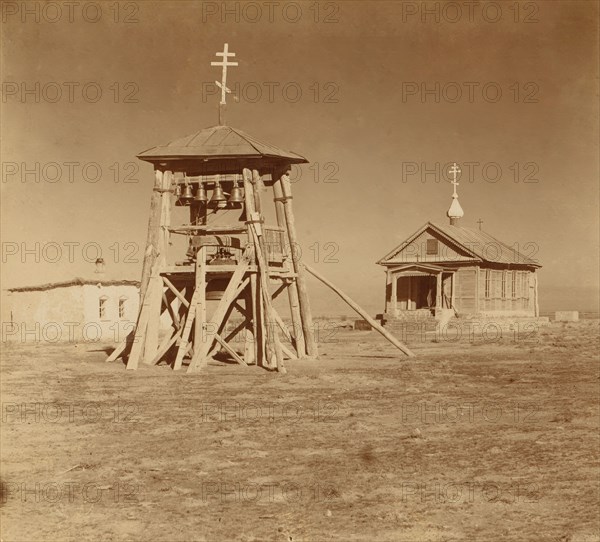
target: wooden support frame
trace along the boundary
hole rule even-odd
[[[150,213],[140,292],[140,308],[135,329],[106,360],[111,361],[122,355],[127,361],[127,369],[137,369],[140,363],[155,365],[165,361],[171,363],[174,370],[182,370],[186,356],[191,356],[187,372],[193,373],[205,366],[209,358],[221,349],[241,365],[255,364],[285,373],[284,360],[318,356],[303,266],[284,250],[287,244],[292,248],[298,244],[287,166],[268,167],[264,170],[245,168],[241,172],[244,188],[246,224],[219,226],[207,224],[207,207],[194,201],[190,206],[190,224],[171,228],[172,187],[176,177],[169,165],[161,164],[155,171],[155,182],[150,204]],[[241,249],[238,242],[232,246],[232,258],[238,261],[213,267],[208,247],[212,246],[210,237],[230,235],[237,239],[244,234],[248,237]],[[167,253],[172,233],[200,237],[189,245],[197,248],[186,261],[177,264],[168,263]],[[271,176],[277,226],[265,226],[261,210],[261,193],[266,190],[262,175]],[[207,295],[209,281],[220,280],[226,276],[228,282],[218,306],[210,313]],[[283,292],[287,293],[293,330],[289,329],[272,304]],[[274,236],[281,239],[274,254],[267,251],[266,240]],[[226,325],[235,310],[244,318],[232,330]],[[232,347],[232,341],[244,332],[243,352]],[[160,329],[167,315],[172,323],[167,329]]]
[[[306,347],[306,352],[309,357],[318,358],[318,349],[314,334],[314,326],[304,271],[303,267],[296,257],[292,257],[293,267],[297,276],[296,281],[299,304],[299,309],[301,317],[303,334]],[[292,198],[291,185],[287,172],[280,177],[280,185],[282,189],[283,206],[289,242],[292,251],[299,245],[295,225],[295,217],[292,204]]]
[[[268,284],[269,277],[268,264],[264,258],[265,252],[261,229],[257,225],[262,223],[262,216],[256,206],[259,198],[254,186],[258,184],[259,176],[257,170],[251,171],[245,168],[242,173],[243,177],[246,206],[246,211],[248,219],[248,237],[253,241],[254,254],[258,267],[258,280],[260,284],[262,306],[264,307],[265,321],[266,326],[262,326],[265,332],[267,346],[265,360],[269,367],[271,363],[271,355],[275,356],[276,367],[279,372],[286,372],[283,363],[283,355],[279,338],[274,322],[271,294],[269,293]]]
[[[232,276],[219,304],[206,327],[206,336],[202,338],[200,344],[196,346],[192,360],[187,371],[192,372],[197,370],[207,362],[207,356],[214,340],[215,335],[218,335],[222,326],[223,326],[226,313],[230,306],[237,298],[246,285],[242,282],[249,263],[245,254],[236,271]],[[213,332],[212,338],[207,340],[207,335]],[[193,293],[196,295],[197,291]]]
[[[282,178],[287,172],[287,168],[272,172],[273,184],[273,191],[276,215],[278,225],[284,230],[281,239],[282,245],[289,244],[289,252],[284,261],[284,265],[288,271],[295,271],[293,262],[291,261],[294,257],[294,246],[291,245],[288,231],[286,225],[286,214],[284,204],[284,195]],[[299,294],[297,280],[287,285],[288,298],[294,333],[295,346],[298,358],[304,358],[307,354],[305,337],[303,332],[302,317],[300,309]],[[284,245],[284,254],[287,252]]]

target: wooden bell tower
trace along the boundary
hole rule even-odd
[[[218,354],[242,364],[254,364],[283,371],[284,359],[318,356],[303,267],[293,256],[297,244],[291,188],[288,175],[291,165],[308,162],[303,157],[260,142],[241,131],[225,126],[214,126],[182,139],[141,153],[137,158],[154,163],[155,175],[141,285],[141,306],[134,337],[119,347],[108,359],[114,359],[128,351],[127,369],[135,369],[140,362],[155,364],[166,361],[179,370],[189,358],[188,372],[200,369],[212,357]],[[168,252],[172,235],[184,235],[190,240],[184,260],[171,261]],[[189,207],[189,222],[175,226],[171,224],[172,204]],[[291,325],[287,325],[272,302],[283,293],[287,295]],[[276,224],[267,224],[263,210],[268,192],[275,208]],[[166,317],[170,323],[170,330],[161,338],[159,334]]]

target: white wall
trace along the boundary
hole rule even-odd
[[[119,342],[134,326],[139,308],[139,292],[137,287],[133,285],[106,286],[100,285],[75,285],[36,291],[11,292],[3,297],[9,306],[3,307],[1,341],[50,343],[63,342],[97,342],[112,343]],[[99,299],[106,296],[106,313],[104,318],[100,318],[99,309]],[[118,307],[120,297],[125,299],[125,311],[123,318],[119,318]]]
[[[88,326],[87,340],[93,340],[95,335],[100,335],[103,342],[120,342],[134,327],[139,309],[139,289],[132,285],[117,285],[113,286],[93,285],[84,285],[83,290],[83,312],[84,320]],[[106,298],[105,305],[105,316],[101,318],[99,312],[99,302],[102,297]],[[123,318],[119,317],[119,301],[123,297],[125,312]]]

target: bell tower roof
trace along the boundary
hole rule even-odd
[[[272,166],[277,165],[308,163],[307,159],[300,155],[260,141],[240,130],[227,126],[218,125],[200,130],[192,134],[165,144],[156,146],[146,150],[137,155],[139,159],[149,162],[164,165],[174,162],[194,162],[205,165],[211,162],[243,161],[252,160],[253,167],[264,165]],[[215,162],[214,166],[221,167]]]

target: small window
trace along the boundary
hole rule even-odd
[[[485,298],[490,298],[490,270],[485,270]]]
[[[118,315],[120,319],[121,319],[125,318],[126,304],[126,302],[127,298],[123,297],[119,299],[118,306]]]
[[[501,291],[501,295],[502,299],[505,299],[507,297],[506,294],[507,281],[506,280],[506,272],[502,272]]]
[[[426,254],[429,255],[437,255],[438,253],[438,240],[436,239],[427,239],[426,244]]]
[[[99,298],[99,318],[102,319],[106,318],[107,306],[107,304],[108,298],[104,296]]]

